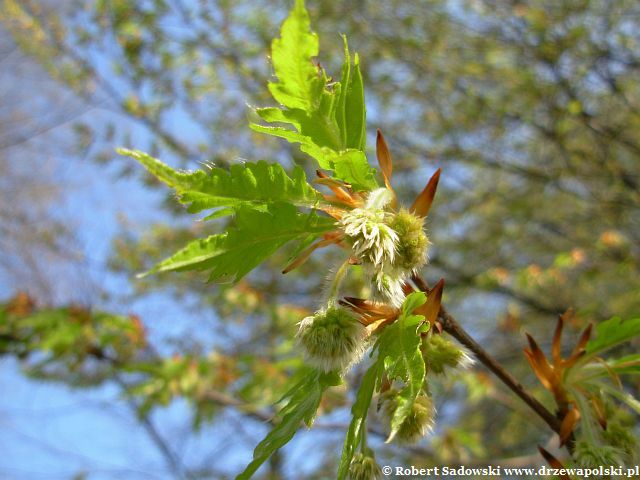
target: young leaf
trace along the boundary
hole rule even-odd
[[[275,73],[280,81],[268,84],[273,96],[284,108],[257,108],[256,113],[267,122],[293,126],[293,130],[282,126],[270,127],[252,123],[251,128],[256,131],[285,139],[294,143],[300,143],[301,150],[316,159],[322,169],[333,170],[336,178],[351,184],[355,190],[371,190],[379,187],[374,176],[375,171],[368,164],[364,153],[366,118],[363,83],[356,54],[353,67],[345,38],[345,58],[341,81],[328,85],[326,73],[320,68],[313,66],[312,58],[318,54],[317,36],[309,30],[309,18],[302,1],[297,1],[293,10],[282,26],[280,39],[275,40],[272,45],[272,56]]]
[[[294,167],[293,176],[289,177],[280,164],[270,164],[264,161],[232,165],[229,170],[215,167],[208,172],[200,170],[189,172],[179,172],[145,153],[137,150],[118,149],[118,153],[129,156],[140,162],[148,171],[160,180],[176,190],[181,202],[189,205],[189,211],[193,213],[212,208],[263,205],[270,203],[285,202],[300,206],[312,207],[322,199],[321,195],[307,183],[304,171],[299,167]]]
[[[415,292],[408,296],[403,305],[400,317],[385,329],[378,342],[379,356],[383,359],[385,372],[391,380],[398,379],[405,382],[405,386],[399,393],[397,399],[398,405],[391,420],[391,430],[388,441],[393,439],[404,421],[410,413],[414,403],[422,388],[426,372],[423,358],[420,349],[420,337],[418,329],[425,317],[421,315],[413,315],[412,312],[426,302],[426,295],[421,292]]]
[[[324,149],[313,141],[311,137],[302,134],[295,131],[280,127],[270,127],[253,123],[249,125],[252,130],[285,139],[291,143],[300,143],[300,149],[318,161],[320,168],[328,170],[332,170],[332,165],[331,158],[335,157],[335,152],[328,149]]]
[[[311,234],[318,235],[333,228],[333,221],[323,217],[319,217],[314,213],[307,215],[300,214],[293,205],[280,203],[270,205],[267,211],[261,211],[241,206],[237,209],[235,229],[229,229],[228,232],[192,242],[183,249],[150,270],[147,274],[167,271],[210,270],[209,281],[223,282],[228,281],[236,282],[291,240],[306,238]]]
[[[607,393],[620,401],[624,403],[632,409],[637,413],[640,414],[640,401],[633,396],[629,393],[616,387],[611,386],[603,383],[599,383],[598,385],[601,391]]]
[[[623,320],[618,317],[614,317],[597,325],[595,332],[596,336],[586,346],[586,354],[584,358],[599,354],[621,343],[628,341],[637,336],[640,336],[640,318],[627,320]]]
[[[349,468],[355,452],[362,439],[363,432],[366,427],[366,418],[381,369],[379,360],[375,362],[367,371],[363,377],[353,405],[351,409],[352,417],[347,433],[344,444],[338,472],[338,480],[344,480],[349,472]]]
[[[331,161],[336,177],[350,184],[355,191],[369,191],[379,187],[375,179],[374,174],[375,170],[370,167],[367,161],[365,154],[361,151],[351,149],[345,151]]]
[[[342,84],[342,89],[346,91],[345,101],[346,135],[345,147],[364,151],[366,140],[366,111],[365,107],[363,79],[360,70],[358,53],[354,57],[354,68],[348,82]]]
[[[314,110],[318,108],[326,80],[319,73],[318,69],[312,62],[312,58],[318,56],[319,44],[317,35],[310,31],[310,22],[308,13],[305,8],[303,0],[296,0],[295,5],[281,27],[281,37],[273,40],[271,58],[278,81],[269,83],[269,89],[274,98],[281,104],[291,109]]]
[[[284,396],[290,400],[280,413],[282,419],[257,446],[254,451],[252,461],[241,474],[237,475],[236,480],[248,480],[271,455],[291,440],[302,424],[310,427],[314,418],[324,392],[328,387],[339,384],[340,380],[336,375],[324,374],[316,371],[312,374],[307,376]]]

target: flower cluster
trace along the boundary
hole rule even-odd
[[[300,322],[297,339],[304,351],[306,360],[317,368],[325,372],[342,371],[360,360],[365,350],[366,331],[363,325],[350,313],[346,309],[331,306],[325,310],[320,310],[313,315],[305,318]]]
[[[382,472],[376,461],[372,450],[367,448],[364,453],[356,453],[351,461],[349,473],[351,480],[376,480],[382,478]]]
[[[441,334],[432,334],[422,338],[421,350],[427,370],[432,373],[440,375],[444,374],[447,369],[454,369],[458,368],[463,369],[467,368],[472,365],[474,361],[466,349],[455,344],[450,340]]]
[[[377,151],[385,186],[368,192],[355,191],[347,184],[319,172],[317,182],[329,188],[333,193],[324,195],[326,202],[321,208],[336,219],[336,230],[329,233],[298,255],[284,271],[288,272],[304,262],[315,249],[333,244],[339,245],[348,251],[347,258],[334,274],[322,307],[299,323],[297,342],[303,351],[307,362],[323,372],[336,372],[343,374],[350,366],[359,361],[370,344],[368,338],[398,319],[407,294],[413,290],[409,283],[412,276],[427,263],[430,242],[424,229],[424,222],[434,197],[439,177],[439,169],[432,177],[423,191],[409,208],[398,207],[396,195],[390,183],[392,170],[391,159],[382,135],[378,133]],[[390,385],[381,392],[380,402],[389,425],[393,424],[393,438],[402,443],[414,443],[434,428],[435,404],[425,388],[411,402],[410,408],[405,404],[399,409],[399,391]],[[422,340],[421,347],[427,372],[442,373],[445,368],[463,367],[471,362],[466,353],[438,334]],[[380,471],[371,452],[362,440],[362,451],[354,456],[350,465],[350,478],[363,480],[379,478]],[[360,266],[370,293],[370,298],[339,297],[343,280],[353,265]],[[414,313],[422,316],[431,324],[435,322],[442,292],[442,280],[434,288],[429,295],[430,301]]]
[[[388,303],[396,307],[400,306],[404,299],[403,286],[410,274],[415,272],[427,263],[427,250],[429,242],[423,227],[424,219],[404,209],[396,213],[388,210],[394,199],[393,192],[386,188],[371,191],[363,208],[356,208],[343,215],[339,222],[340,227],[351,244],[353,256],[362,265],[371,285],[373,300],[383,303]]]
[[[418,441],[429,432],[432,431],[435,425],[435,418],[436,410],[432,398],[426,395],[419,395],[412,404],[410,413],[402,422],[398,428],[395,438],[399,443],[406,444],[411,444]],[[392,387],[384,393],[381,397],[382,410],[390,425],[395,412],[398,407],[398,391]]]

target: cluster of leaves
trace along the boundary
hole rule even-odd
[[[125,316],[90,310],[81,306],[59,307],[44,307],[36,304],[35,300],[25,293],[20,293],[0,306],[0,355],[14,356],[20,359],[29,377],[66,383],[76,387],[92,387],[115,382],[123,397],[133,402],[140,418],[146,418],[155,409],[167,406],[176,399],[184,399],[192,406],[194,429],[211,420],[222,409],[232,407],[241,409],[261,421],[270,420],[268,410],[260,410],[260,406],[268,408],[307,372],[298,363],[287,359],[289,376],[283,377],[279,368],[265,358],[247,356],[239,359],[218,350],[203,354],[162,356],[149,344],[143,323],[136,315]],[[277,312],[284,319],[289,319],[292,314],[284,305]],[[326,402],[324,408],[331,408],[331,402]]]
[[[379,186],[366,157],[364,92],[357,54],[353,63],[345,38],[344,42],[345,58],[340,82],[333,82],[322,68],[312,62],[318,53],[318,37],[309,30],[309,18],[302,0],[297,2],[282,27],[281,37],[272,43],[272,61],[277,81],[269,83],[269,90],[281,107],[259,108],[255,111],[262,120],[284,126],[268,126],[252,123],[253,130],[300,144],[300,150],[315,159],[321,169],[332,172],[332,177],[319,173],[320,180],[334,192],[334,197],[319,192],[308,183],[303,171],[297,167],[291,177],[280,166],[260,162],[233,166],[228,170],[214,167],[208,172],[178,172],[143,152],[120,149],[120,153],[131,156],[143,164],[149,172],[174,189],[191,214],[213,209],[205,221],[233,215],[234,225],[224,232],[195,241],[147,273],[175,270],[209,271],[209,281],[236,282],[290,241],[298,241],[293,256],[302,255],[303,261],[318,244],[311,244],[322,235],[326,244],[337,243],[331,236],[335,226],[334,221],[316,212],[323,211],[335,216],[336,205],[354,203]],[[438,315],[442,283],[436,295],[418,292],[408,295],[398,313],[381,316],[371,354],[376,358],[365,374],[352,409],[353,419],[348,431],[339,468],[338,478],[347,478],[358,446],[362,455],[371,455],[366,443],[366,418],[375,392],[393,392],[394,407],[390,411],[389,441],[393,439],[409,419],[420,395],[428,396],[423,341]],[[248,478],[277,450],[290,440],[301,424],[311,425],[324,391],[342,382],[341,375],[334,372],[313,371],[284,395],[280,421],[255,450],[253,460],[238,478]],[[562,441],[567,442],[579,418],[578,408],[567,408],[567,398],[562,395],[559,414],[563,416]],[[542,359],[535,370],[547,388],[559,395],[559,381],[575,362],[553,368],[545,364],[552,381],[540,373]],[[390,189],[391,164],[384,140],[379,137],[378,151],[386,187]],[[437,183],[437,175],[416,202],[424,195],[427,213]],[[375,309],[353,298],[343,303],[361,313]],[[637,368],[636,357],[623,359],[621,369]],[[582,358],[580,365],[592,365],[594,356]],[[532,362],[540,350],[532,347],[528,354]],[[603,371],[616,370],[610,365],[604,364]],[[312,211],[303,214],[299,207]],[[637,335],[635,331],[626,340]]]
[[[509,320],[516,329],[519,321],[534,322],[533,308],[559,310],[568,304],[585,306],[588,317],[607,318],[609,312],[637,313],[637,251],[629,239],[638,238],[633,207],[638,195],[628,170],[634,163],[632,134],[637,125],[635,110],[637,61],[628,30],[623,28],[603,42],[602,24],[615,31],[619,23],[633,21],[619,12],[625,2],[604,13],[595,1],[568,4],[548,15],[531,1],[490,14],[475,10],[470,16],[479,28],[454,30],[460,19],[447,23],[444,7],[430,1],[431,15],[414,15],[425,7],[406,4],[394,11],[395,3],[371,4],[358,16],[345,14],[342,4],[324,5],[321,12],[328,20],[357,18],[361,25],[374,25],[382,20],[388,28],[377,29],[368,63],[382,66],[369,74],[378,80],[376,106],[394,122],[394,138],[405,147],[406,162],[426,156],[458,161],[477,172],[477,189],[456,195],[445,214],[460,226],[453,234],[443,229],[439,243],[443,250],[453,245],[457,254],[434,259],[455,283],[516,298],[527,310],[526,318],[510,315]],[[102,28],[112,22],[119,40],[138,80],[152,70],[147,60],[156,52],[149,45],[158,45],[163,71],[182,60],[163,41],[154,23],[165,13],[160,0],[142,6],[123,0],[116,2],[99,2],[98,14]],[[306,148],[324,161],[334,162],[337,144],[326,140],[331,137],[304,125],[304,114],[295,121],[277,121],[294,127],[285,134],[316,138]],[[155,120],[150,103],[134,96],[127,98],[127,110],[137,117]],[[585,260],[569,272],[560,251],[572,252],[576,244],[586,249]],[[473,425],[485,418],[508,418],[485,412],[497,403],[473,409]],[[481,282],[484,270],[505,263],[507,271],[495,271],[500,282]],[[400,96],[417,108],[393,115]],[[505,237],[526,239],[513,255],[513,244],[505,246]],[[507,344],[500,333],[487,339],[487,346]],[[509,265],[520,265],[530,263],[514,281]],[[189,81],[208,83],[202,72],[188,72]],[[585,32],[582,18],[595,18],[598,27]],[[523,126],[528,133],[526,140],[511,134]],[[607,84],[595,89],[587,86],[600,77]],[[286,117],[294,114],[266,113],[264,119]],[[166,89],[158,89],[166,100],[182,96],[166,93]],[[586,226],[586,219],[598,219],[597,229]],[[472,211],[476,218],[470,222],[458,222]],[[482,149],[487,135],[495,149]],[[269,16],[256,23],[268,30]],[[414,139],[429,138],[429,149]],[[601,241],[593,242],[595,232],[603,231]],[[357,33],[358,23],[342,29]],[[544,198],[540,199],[540,181],[545,182]],[[175,142],[159,134],[173,150]],[[611,245],[611,235],[619,237],[618,245]],[[229,54],[217,66],[233,60]],[[409,38],[397,38],[405,30]],[[240,10],[249,10],[238,1]]]
[[[178,172],[143,152],[121,149],[120,153],[137,159],[156,177],[173,188],[191,213],[213,210],[204,220],[233,216],[233,225],[223,233],[192,242],[179,252],[151,269],[148,273],[191,270],[208,271],[210,282],[238,281],[287,242],[298,240],[294,254],[305,260],[314,247],[308,248],[315,239],[323,234],[330,244],[332,236],[326,234],[336,228],[334,220],[317,214],[318,209],[334,215],[339,207],[361,205],[361,197],[378,187],[374,170],[367,161],[365,151],[365,116],[364,93],[357,54],[353,62],[344,38],[345,57],[340,82],[331,82],[325,71],[312,62],[318,53],[318,37],[309,29],[309,17],[302,1],[297,1],[281,30],[281,37],[272,43],[273,65],[278,81],[269,84],[269,88],[281,108],[258,108],[256,113],[266,122],[283,124],[289,127],[250,125],[255,130],[299,143],[301,150],[315,159],[321,169],[330,171],[334,175],[318,174],[335,196],[324,195],[307,183],[304,172],[298,166],[290,177],[280,165],[263,162],[234,165],[228,170],[212,166],[209,171]],[[366,376],[353,410],[354,418],[346,440],[339,476],[346,479],[356,448],[361,445],[363,454],[368,452],[364,434],[366,413],[375,390],[389,390],[394,381],[402,385],[391,412],[389,440],[393,439],[411,414],[418,395],[424,393],[426,368],[421,349],[421,338],[431,325],[423,315],[412,315],[413,311],[427,301],[425,293],[416,293],[406,298],[402,311],[392,312],[373,349],[378,357]],[[267,458],[291,439],[301,423],[311,424],[325,390],[342,382],[339,372],[316,372],[306,376],[282,398],[287,403],[281,412],[281,420],[255,450],[254,460],[238,478],[249,478]],[[379,138],[378,150],[381,157],[385,182],[390,189],[391,161],[383,139]],[[437,182],[436,177],[423,201],[431,202]],[[311,213],[301,213],[298,208],[310,209]],[[431,305],[430,310],[437,315],[438,308]],[[144,392],[154,386],[145,385]]]
[[[29,365],[29,374],[35,377],[55,379],[73,374],[76,384],[99,383],[110,376],[114,368],[127,364],[137,357],[139,353],[146,345],[145,331],[140,320],[134,316],[121,316],[103,312],[95,312],[80,306],[65,307],[50,309],[37,309],[33,300],[26,293],[21,293],[7,303],[0,306],[0,354],[10,354],[26,360],[33,356],[33,360]]]
[[[525,353],[530,364],[543,386],[552,393],[557,406],[558,417],[562,420],[559,435],[562,444],[569,442],[572,446],[575,461],[581,466],[592,467],[593,455],[584,452],[600,452],[601,464],[615,463],[633,465],[640,459],[640,445],[633,434],[624,433],[629,421],[618,405],[623,404],[640,415],[640,402],[624,389],[620,376],[632,377],[640,375],[640,354],[632,354],[617,358],[601,358],[604,353],[640,336],[640,319],[621,320],[617,316],[599,324],[596,329],[595,338],[591,339],[592,324],[586,328],[569,356],[563,359],[561,341],[564,324],[571,320],[572,311],[559,316],[552,343],[552,358],[550,362],[533,337],[528,336],[529,346]]]

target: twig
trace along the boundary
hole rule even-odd
[[[443,329],[463,345],[473,352],[477,359],[482,363],[533,410],[554,432],[558,433],[560,430],[560,420],[526,390],[524,386],[519,382],[508,372],[480,345],[464,330],[453,316],[449,314],[444,306],[441,306],[439,316]],[[429,285],[418,275],[413,275],[412,280],[419,289],[427,293],[429,292]]]

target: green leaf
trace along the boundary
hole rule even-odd
[[[270,164],[264,161],[232,165],[228,171],[214,166],[208,173],[202,170],[187,172],[178,172],[160,161],[141,151],[122,149],[118,149],[118,153],[129,156],[137,160],[152,174],[160,180],[176,190],[182,203],[189,204],[189,212],[195,213],[203,210],[222,207],[259,206],[275,202],[285,202],[300,206],[313,207],[322,199],[321,195],[307,183],[304,171],[296,166],[290,178],[280,164]]]
[[[374,175],[375,171],[368,163],[365,155],[362,151],[354,150],[347,150],[331,161],[332,166],[336,177],[352,185],[353,189],[357,191],[369,191],[379,187]]]
[[[313,110],[318,108],[326,80],[323,76],[319,75],[319,70],[312,62],[312,58],[318,56],[319,44],[317,35],[310,31],[310,21],[303,0],[296,0],[295,5],[281,27],[281,37],[272,41],[271,58],[278,81],[269,83],[269,89],[274,98],[281,104],[292,109]]]
[[[359,57],[356,52],[354,59],[353,69],[350,68],[351,60],[346,40],[344,36],[345,48],[345,63],[348,68],[343,67],[343,77],[341,81],[342,86],[341,99],[341,105],[344,110],[342,117],[345,122],[341,125],[344,141],[344,145],[348,148],[353,148],[364,152],[366,143],[366,110],[365,105],[363,80],[359,64]],[[340,119],[340,111],[338,114]]]
[[[300,143],[300,149],[318,161],[320,168],[328,170],[332,169],[331,159],[336,153],[317,145],[310,137],[286,128],[264,126],[253,123],[249,127],[255,131],[282,138],[292,143]]]
[[[600,362],[592,362],[576,370],[579,373],[573,373],[576,377],[577,381],[585,381],[602,377],[610,377],[614,371],[617,375],[636,375],[640,374],[640,354],[633,354],[617,359],[610,359]]]
[[[640,375],[640,354],[633,354],[617,359],[610,359],[606,362],[610,368],[618,374],[629,374]]]
[[[236,480],[248,480],[272,454],[291,440],[302,424],[310,428],[324,392],[328,387],[339,384],[341,381],[336,374],[322,374],[314,370],[313,374],[308,375],[290,390],[284,397],[289,399],[287,404],[280,412],[282,419],[257,446],[254,451],[252,461],[241,474],[237,475]]]
[[[280,203],[269,205],[267,212],[239,206],[235,220],[236,226],[225,233],[192,242],[171,257],[163,261],[145,274],[168,271],[210,270],[209,281],[224,282],[228,281],[235,282],[239,280],[288,242],[297,239],[306,238],[311,234],[318,235],[334,228],[334,222],[326,217],[319,217],[314,213],[306,215],[300,214],[293,205]]]
[[[373,348],[379,352],[376,361],[364,375],[351,411],[352,419],[344,443],[337,479],[342,480],[347,477],[354,452],[362,440],[363,431],[366,427],[366,417],[375,388],[383,372],[386,372],[390,380],[398,379],[405,382],[405,387],[399,392],[398,407],[394,413],[389,441],[394,437],[399,427],[411,410],[413,403],[421,390],[426,371],[422,355],[419,349],[420,343],[419,326],[424,317],[420,315],[411,315],[415,309],[426,302],[426,295],[420,291],[407,296],[403,304],[401,316],[393,323],[385,328]]]
[[[595,331],[595,338],[589,341],[586,347],[586,354],[583,359],[599,354],[622,343],[630,340],[635,337],[640,336],[640,318],[627,320],[623,320],[618,317],[614,317],[597,325]]]
[[[398,405],[391,420],[391,431],[387,442],[391,441],[397,433],[401,425],[410,413],[416,398],[420,394],[426,373],[425,365],[420,349],[420,335],[418,331],[420,324],[425,318],[421,315],[413,315],[412,311],[426,301],[426,296],[421,292],[415,292],[407,297],[402,308],[402,313],[394,323],[385,328],[378,342],[379,357],[384,363],[384,369],[391,381],[397,379],[404,382],[405,386],[398,394],[397,399]]]
[[[363,81],[359,66],[359,59],[356,54],[353,62],[344,36],[345,61],[343,65],[341,81],[328,85],[326,72],[313,66],[312,59],[318,52],[317,36],[309,31],[309,18],[302,1],[298,1],[282,27],[281,37],[272,43],[272,54],[275,72],[280,82],[268,84],[273,96],[284,108],[259,108],[255,111],[264,121],[291,126],[268,127],[254,123],[250,125],[253,130],[300,144],[300,149],[317,160],[320,168],[334,171],[334,177],[351,184],[356,191],[368,191],[378,187],[375,177],[375,170],[369,166],[364,152],[366,139],[366,116]]]
[[[425,293],[421,292],[413,292],[405,298],[401,308],[403,317],[406,317],[411,315],[415,309],[423,305],[427,301],[427,297]]]
[[[364,96],[364,88],[362,75],[360,69],[359,57],[357,52],[354,57],[354,63],[355,71],[348,87],[346,103],[346,113],[348,129],[347,132],[347,147],[361,150],[365,150],[366,138],[366,112]]]
[[[616,387],[611,386],[600,382],[599,386],[600,390],[605,392],[610,395],[616,398],[620,401],[624,403],[632,409],[637,413],[640,414],[640,401],[633,396],[629,393]]]
[[[374,391],[380,375],[380,365],[377,360],[367,371],[363,377],[353,405],[351,409],[352,417],[347,433],[343,447],[338,473],[338,480],[344,480],[347,476],[352,459],[356,449],[362,440],[363,431],[366,427],[366,419]]]
[[[265,108],[256,108],[255,111],[262,119],[270,123],[281,123],[294,125],[297,131],[301,131],[301,117],[307,116],[305,112],[300,110],[286,110],[274,107],[267,107]]]

